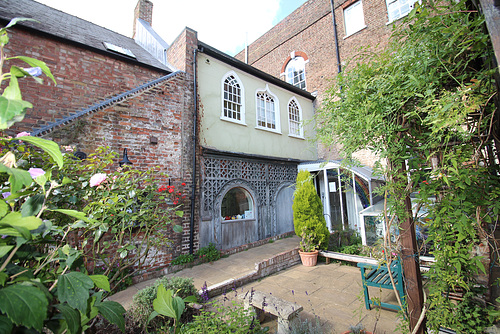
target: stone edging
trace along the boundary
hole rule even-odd
[[[262,261],[255,264],[255,270],[245,275],[235,279],[231,279],[209,286],[206,290],[210,298],[224,293],[240,287],[249,283],[300,263],[300,257],[298,252],[299,246],[293,249],[276,255],[271,258]],[[199,293],[200,295],[204,292],[200,289]]]

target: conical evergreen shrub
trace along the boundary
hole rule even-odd
[[[300,171],[297,176],[296,183],[296,189],[294,193],[293,211],[294,223],[294,228],[296,235],[301,236],[304,226],[306,229],[306,233],[315,232],[316,243],[319,243],[321,249],[328,249],[329,233],[323,213],[323,208],[322,203],[317,193],[312,181],[311,174],[307,171]]]

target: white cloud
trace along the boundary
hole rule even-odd
[[[200,40],[222,51],[232,55],[244,48],[246,38],[249,44],[270,29],[279,8],[279,0],[255,0],[251,1],[235,0],[153,0],[153,28],[167,43],[171,43],[182,31],[187,26],[197,31]],[[132,36],[133,14],[137,0],[36,0],[47,5],[113,30],[127,36]]]

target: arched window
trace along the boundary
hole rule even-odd
[[[289,131],[289,134],[292,136],[303,137],[303,130],[301,122],[302,122],[302,115],[300,106],[298,102],[295,98],[293,98],[289,101],[288,106]]]
[[[286,81],[291,84],[304,90],[306,89],[305,66],[305,59],[299,56],[294,56],[288,63],[285,70],[286,77]]]
[[[244,105],[243,98],[243,88],[241,83],[235,73],[229,73],[223,80],[223,100],[222,113],[221,118],[228,120],[235,121],[241,123],[245,123]]]
[[[251,195],[244,188],[236,187],[229,190],[225,195],[222,201],[221,208],[221,216],[223,220],[246,219],[254,219],[253,205],[253,201]]]
[[[269,87],[266,85],[266,90],[260,90],[256,92],[256,104],[257,124],[257,128],[279,132],[281,131],[280,127],[279,110],[279,102],[277,97],[269,91]]]

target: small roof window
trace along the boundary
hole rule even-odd
[[[105,42],[103,42],[103,43],[107,50],[113,51],[130,57],[135,58],[137,57],[135,56],[130,50],[116,45],[111,43]]]

